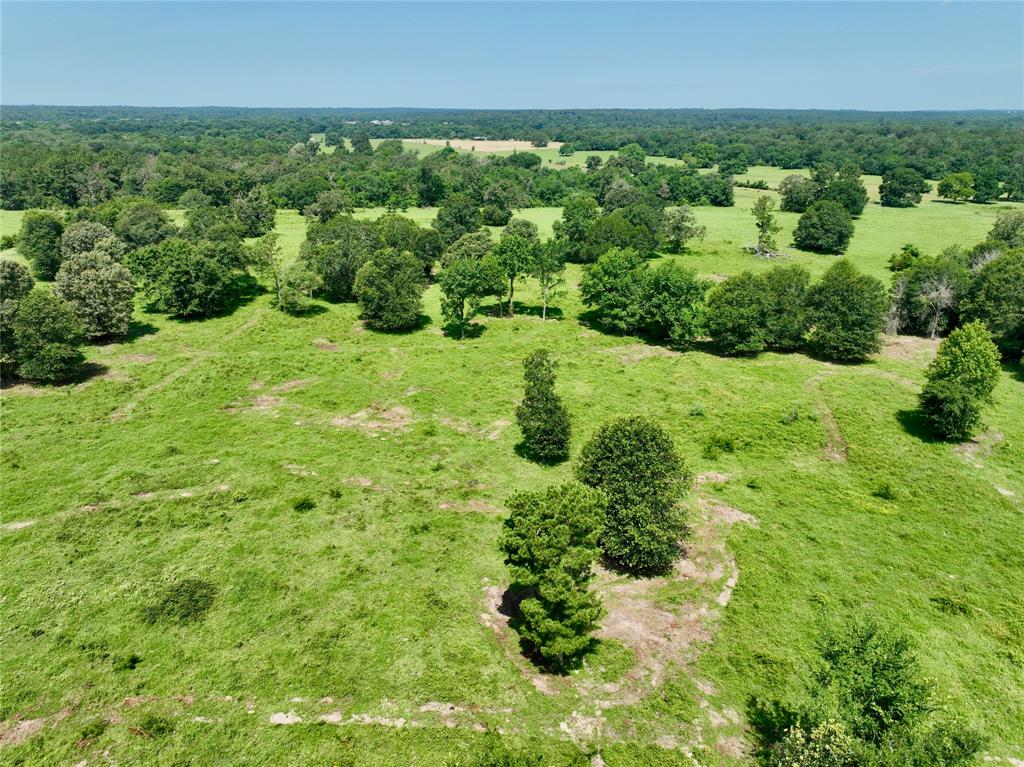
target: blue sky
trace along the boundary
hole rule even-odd
[[[1024,109],[1024,3],[946,2],[490,3],[104,2],[4,2],[0,3],[0,101],[7,104],[305,106],[399,106],[481,108],[724,107],[891,109]]]

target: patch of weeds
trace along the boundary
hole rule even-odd
[[[896,490],[891,483],[886,481],[879,484],[871,493],[873,497],[888,501],[892,501],[896,500],[897,496]]]
[[[444,468],[444,464],[440,462],[436,462],[430,469],[434,472],[439,472],[443,470]]]
[[[310,511],[316,508],[316,503],[310,496],[303,496],[293,501],[292,504],[293,509],[297,512],[302,513]]]
[[[185,625],[203,620],[213,604],[216,594],[216,587],[211,582],[197,578],[187,578],[178,581],[167,588],[157,602],[142,609],[141,618],[146,624],[154,624],[158,622],[166,622]]]
[[[699,403],[694,403],[696,404],[691,405],[689,412],[689,417],[705,417],[705,409],[703,405]]]
[[[735,439],[731,436],[719,432],[708,436],[704,442],[702,453],[703,457],[710,460],[714,460],[720,457],[724,453],[734,453],[736,448],[735,443]]]
[[[112,664],[114,671],[130,671],[135,669],[142,661],[142,657],[132,652],[131,654],[114,656]]]
[[[79,738],[80,742],[91,742],[100,737],[106,730],[109,724],[107,720],[99,717],[88,722],[83,726],[79,732]]]
[[[966,602],[954,597],[943,595],[929,597],[929,601],[940,611],[948,615],[970,615],[973,611],[972,606]]]
[[[410,535],[415,537],[416,536],[429,532],[431,528],[430,521],[426,521],[409,525],[408,530]]]
[[[21,456],[15,451],[8,448],[2,448],[0,451],[0,460],[4,467],[14,470],[21,468]]]
[[[343,493],[340,489],[336,488],[331,488],[328,492],[329,497],[334,500],[339,500],[343,497]]]
[[[636,656],[634,651],[617,640],[603,639],[597,642],[592,652],[585,659],[585,665],[594,671],[596,677],[603,682],[615,682],[624,676],[636,664]]]
[[[761,489],[761,483],[758,477],[752,477],[746,480],[745,486],[750,489],[755,490]]]
[[[435,423],[430,422],[430,423],[425,424],[422,430],[424,436],[429,437],[436,436],[437,432],[437,427]]]
[[[174,721],[166,717],[154,714],[147,714],[140,722],[138,728],[146,735],[152,738],[158,738],[169,734],[174,731]]]
[[[780,418],[780,422],[784,425],[790,425],[796,422],[800,419],[800,415],[798,410],[794,408],[789,412],[785,414]]]
[[[167,445],[164,451],[164,456],[173,456],[181,454],[181,450],[175,445]]]

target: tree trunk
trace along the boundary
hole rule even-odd
[[[548,290],[547,284],[542,287],[542,321],[546,321],[547,296]]]
[[[509,303],[509,317],[515,316],[514,315],[513,299],[514,293],[514,276],[510,280]]]

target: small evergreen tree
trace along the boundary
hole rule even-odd
[[[999,354],[984,323],[974,321],[954,330],[941,344],[937,354],[926,371],[926,380],[920,399],[922,410],[937,431],[947,438],[961,440],[970,437],[980,420],[982,406],[990,402],[999,377]]]
[[[511,513],[504,524],[499,544],[516,584],[528,593],[519,606],[522,617],[519,635],[537,650],[546,662],[557,668],[564,668],[591,644],[591,634],[604,614],[599,598],[587,588],[593,574],[593,564],[600,552],[599,544],[607,501],[603,492],[574,482],[539,491],[515,494],[506,503]]]
[[[19,301],[12,326],[18,374],[27,379],[48,383],[65,381],[75,376],[80,370],[85,359],[79,348],[84,339],[84,330],[70,305],[49,291],[37,289]]]
[[[554,389],[557,363],[551,359],[548,350],[541,349],[530,354],[523,360],[525,385],[524,399],[516,408],[516,418],[523,435],[523,440],[528,452],[542,462],[555,463],[568,459],[571,428],[568,412]]]
[[[360,269],[356,276],[354,289],[360,308],[361,316],[375,329],[387,331],[401,331],[415,327],[422,312],[422,296],[425,286],[421,261],[408,251],[400,252],[392,247],[378,251]]]
[[[661,425],[642,415],[617,418],[602,425],[583,448],[576,470],[576,477],[582,483],[603,490],[608,497],[608,513],[602,541],[603,551],[628,569],[641,574],[657,573],[666,570],[678,556],[680,540],[686,529],[685,521],[676,503],[689,483],[690,477],[675,447],[672,437]]]

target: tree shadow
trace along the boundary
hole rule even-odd
[[[1003,369],[1019,381],[1024,382],[1024,364],[1015,361],[1003,360],[1002,365]]]
[[[905,432],[925,443],[937,443],[943,441],[939,435],[934,431],[921,409],[905,409],[897,411],[896,418]]]
[[[539,465],[552,467],[563,464],[568,460],[568,456],[554,459],[546,459],[536,454],[527,444],[524,440],[520,440],[513,448],[516,455]]]
[[[70,378],[50,383],[22,378],[4,371],[4,375],[0,379],[0,390],[5,390],[20,386],[26,386],[36,389],[55,389],[80,385],[94,379],[106,375],[109,371],[108,366],[94,362],[84,362]]]
[[[513,301],[515,316],[526,316],[541,317],[543,312],[543,306],[525,304]],[[562,309],[548,305],[546,320],[560,321],[565,318]]]
[[[374,332],[386,335],[399,336],[412,334],[423,330],[432,324],[432,319],[427,314],[419,314],[415,324],[408,328],[396,329],[380,329],[367,322],[367,327]]]
[[[643,580],[660,577],[670,573],[676,560],[685,555],[685,546],[680,542],[676,556],[664,568],[647,570],[641,572],[629,567],[620,561],[604,552],[599,556],[599,563],[605,569],[617,575],[630,577],[639,580]]]
[[[130,323],[127,333],[118,341],[123,344],[130,344],[143,337],[157,333],[158,328],[150,322],[138,322],[134,321]]]
[[[442,327],[445,335],[457,341],[470,340],[478,338],[486,331],[486,326],[480,323],[466,322],[463,329],[457,324],[449,324]]]
[[[802,718],[799,711],[784,704],[777,700],[767,701],[752,695],[747,701],[746,714],[753,736],[755,756],[758,760],[765,758],[772,747],[783,739],[788,729],[800,723]]]
[[[324,314],[328,312],[328,308],[319,303],[309,303],[295,310],[296,311],[287,312],[288,315],[294,317],[310,317]]]
[[[520,607],[521,603],[535,594],[535,588],[513,583],[503,592],[501,601],[498,606],[498,612],[508,619],[508,626],[518,635],[520,652],[539,672],[553,676],[565,676],[572,670],[581,667],[586,656],[594,651],[598,644],[598,640],[592,638],[585,649],[572,658],[568,659],[563,667],[555,667],[548,662],[534,645],[522,637],[522,629],[525,623]]]

